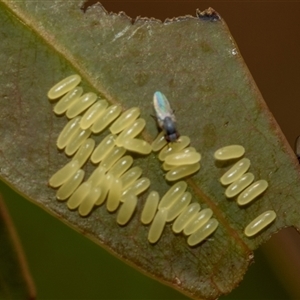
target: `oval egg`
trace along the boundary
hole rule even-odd
[[[108,154],[114,148],[115,144],[114,142],[116,137],[115,135],[109,134],[109,135],[105,137],[95,149],[92,155],[91,156],[91,160],[94,164],[98,163],[104,159]]]
[[[248,204],[265,191],[268,187],[268,182],[265,180],[258,180],[248,187],[238,196],[237,201],[238,205],[240,205],[240,206]]]
[[[201,157],[201,155],[197,152],[189,152],[185,153],[181,152],[179,152],[167,156],[165,159],[165,163],[169,165],[179,166],[184,165],[189,165],[194,164],[200,161]]]
[[[68,92],[74,88],[80,83],[81,79],[81,78],[79,75],[75,74],[65,78],[56,84],[49,90],[47,95],[50,100],[52,100],[60,97]]]
[[[150,153],[152,149],[150,144],[147,142],[143,140],[134,138],[135,139],[130,138],[128,139],[124,139],[123,142],[123,147],[127,150],[133,152],[135,152],[141,154],[146,155]]]
[[[91,183],[89,182],[84,182],[78,187],[68,200],[67,203],[68,208],[71,210],[77,209],[78,207],[84,199],[91,189]]]
[[[187,187],[187,183],[183,181],[180,181],[172,186],[165,194],[162,198],[159,204],[158,208],[160,209],[165,208],[169,208],[177,199],[183,195]]]
[[[124,139],[125,140],[134,138],[140,133],[141,133],[144,128],[146,124],[146,120],[140,118],[135,121],[135,122],[124,129],[117,137],[115,142],[118,147],[123,146]]]
[[[101,194],[101,188],[97,187],[91,187],[91,188],[80,204],[78,210],[79,214],[83,217],[89,215],[93,208],[96,202],[100,196]]]
[[[140,110],[138,107],[134,107],[132,108],[127,110],[123,112],[119,118],[111,125],[109,129],[112,132],[110,133],[116,134],[120,132],[125,129],[125,128],[131,124],[137,119],[140,114]]]
[[[123,204],[122,204],[117,216],[117,223],[120,225],[124,225],[128,223],[132,216],[136,208],[137,204],[137,196],[132,193],[128,193],[124,199],[123,197]]]
[[[265,228],[276,219],[276,215],[275,211],[271,210],[268,210],[257,217],[247,225],[244,231],[244,233],[247,237],[251,237],[255,235],[261,231]]]
[[[219,223],[218,222],[216,219],[212,218],[205,224],[198,229],[188,237],[187,242],[189,246],[194,246],[200,243],[214,232],[217,228]]]
[[[245,151],[245,149],[243,146],[239,145],[230,145],[221,148],[215,151],[214,156],[216,160],[228,160],[238,158],[244,155]]]
[[[197,203],[191,203],[193,204],[189,204],[189,206],[185,208],[177,218],[173,224],[172,227],[173,232],[176,233],[180,233],[191,220],[195,214],[199,212],[200,208],[200,205]]]
[[[231,198],[234,197],[244,190],[244,189],[252,183],[254,179],[254,175],[251,173],[246,173],[243,175],[237,180],[235,181],[227,187],[225,191],[225,195],[227,198]]]
[[[60,115],[66,112],[67,109],[74,103],[79,99],[83,92],[83,91],[82,87],[76,87],[70,91],[60,99],[54,107],[53,110],[55,114]]]
[[[77,117],[75,118],[70,120],[65,126],[59,135],[57,141],[57,147],[58,149],[62,149],[66,147],[66,146],[72,138],[73,135],[78,131],[80,127],[79,122],[80,124],[81,117]]]
[[[175,181],[191,175],[198,171],[200,168],[200,164],[198,163],[194,163],[196,164],[178,166],[172,169],[166,173],[166,180],[171,181]]]
[[[191,194],[189,192],[185,192],[181,197],[174,202],[172,204],[168,209],[168,213],[166,221],[169,222],[173,221],[190,203],[192,198]]]
[[[77,188],[81,183],[84,177],[85,172],[81,169],[80,169],[70,178],[57,190],[56,197],[59,200],[65,200],[70,197]]]
[[[49,185],[53,187],[58,187],[62,185],[76,173],[79,169],[80,168],[79,163],[77,160],[71,160],[71,161],[64,166],[64,167],[59,170],[54,174],[53,174],[49,180]]]
[[[90,92],[83,95],[77,100],[68,108],[66,112],[66,116],[70,119],[75,117],[84,111],[89,107],[97,100],[97,95],[94,93]]]
[[[167,145],[167,142],[164,136],[164,132],[162,131],[161,131],[152,143],[151,145],[152,149],[152,151],[156,152],[160,150],[165,146]]]
[[[154,191],[153,191],[149,193],[149,194],[144,205],[141,216],[141,222],[146,225],[152,222],[158,207],[159,197],[159,196],[158,192]]]
[[[98,100],[100,101],[96,101],[84,114],[80,122],[80,126],[82,129],[86,129],[92,126],[96,119],[103,115],[108,105],[108,102],[105,100]]]
[[[148,241],[151,243],[156,243],[160,238],[163,232],[166,222],[167,214],[167,210],[165,209],[160,209],[162,210],[158,210],[151,224],[148,234]]]
[[[109,106],[104,112],[104,113],[99,116],[96,119],[91,127],[92,132],[95,133],[99,133],[102,131],[112,122],[118,117],[122,110],[120,106],[118,105],[111,105],[113,106]]]
[[[221,184],[223,185],[227,185],[237,180],[249,169],[250,165],[250,160],[247,158],[243,158],[233,165],[220,179]]]

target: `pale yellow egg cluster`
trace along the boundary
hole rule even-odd
[[[50,100],[59,99],[54,108],[54,113],[60,115],[64,113],[69,120],[59,135],[57,141],[57,147],[69,156],[73,156],[71,161],[53,175],[49,181],[49,185],[58,189],[56,194],[57,200],[67,200],[67,207],[71,210],[78,210],[80,216],[86,216],[90,214],[94,207],[106,203],[106,207],[109,212],[118,211],[116,220],[119,225],[126,225],[133,215],[137,205],[137,197],[150,187],[150,180],[142,175],[142,169],[137,166],[132,167],[133,157],[127,153],[133,152],[147,156],[152,151],[160,151],[158,158],[164,162],[163,169],[168,171],[165,178],[169,181],[175,181],[199,171],[201,155],[193,147],[189,147],[190,141],[189,137],[183,135],[178,142],[167,144],[163,132],[159,134],[152,145],[137,137],[143,130],[146,124],[145,119],[139,118],[141,109],[134,107],[123,112],[119,105],[111,105],[104,99],[99,99],[96,94],[89,92],[84,94],[82,87],[78,86],[82,79],[77,75],[72,75],[59,82],[47,93]],[[180,181],[171,187],[161,199],[156,191],[150,192],[143,207],[140,221],[145,225],[151,224],[149,230],[148,239],[151,244],[158,241],[163,231],[165,223],[173,222],[172,228],[175,233],[183,232],[188,237],[187,241],[190,246],[198,244],[214,231],[217,227],[218,223],[215,219],[211,219],[212,211],[207,208],[200,211],[200,205],[196,203],[191,203],[192,195],[186,191],[187,185],[184,181]],[[81,168],[88,160],[97,165],[92,174],[84,181],[85,171]],[[97,145],[91,135],[104,131],[108,126],[110,133]]]
[[[67,200],[67,207],[71,210],[78,209],[79,214],[83,217],[89,215],[94,207],[103,204],[106,200],[106,207],[109,212],[115,212],[118,208],[117,221],[119,225],[124,225],[129,221],[137,206],[137,196],[150,187],[150,180],[142,176],[142,169],[137,166],[131,167],[134,159],[126,153],[134,152],[144,155],[149,154],[152,150],[150,144],[136,137],[143,131],[146,121],[139,117],[140,109],[136,107],[127,110],[122,113],[121,107],[117,105],[109,105],[105,99],[98,99],[97,95],[90,92],[83,94],[83,89],[77,86],[82,79],[77,75],[72,75],[58,83],[47,93],[50,100],[60,98],[54,107],[54,113],[59,114],[65,114],[70,119],[59,135],[57,141],[57,147],[69,156],[73,156],[71,161],[53,175],[49,181],[49,185],[58,189],[56,194],[57,200]],[[89,159],[98,166],[84,182],[85,171],[81,168]],[[109,126],[110,133],[97,145],[91,135],[104,131]]]
[[[226,197],[229,198],[237,197],[237,204],[242,207],[243,206],[248,205],[264,192],[268,187],[268,182],[262,179],[254,182],[254,174],[247,172],[251,164],[250,160],[247,158],[242,158],[237,162],[226,172],[221,176],[220,181],[222,185],[227,186],[225,193]],[[244,232],[246,236],[250,237],[257,234],[275,220],[276,214],[272,209],[261,214],[246,226]],[[216,160],[223,161],[240,158],[244,155],[245,151],[244,147],[240,145],[229,145],[231,146],[226,146],[219,149],[215,152],[214,156]]]
[[[192,201],[192,194],[186,191],[187,185],[183,180],[173,185],[160,200],[158,194],[155,190],[149,194],[142,212],[141,218],[141,222],[146,225],[151,223],[148,235],[148,239],[150,243],[156,243],[160,238],[167,223],[173,222],[172,227],[172,231],[176,234],[182,233],[189,238],[186,239],[189,246],[194,246],[200,243],[204,240],[216,230],[218,226],[218,221],[212,217],[212,210],[208,208],[201,210],[200,204]]]

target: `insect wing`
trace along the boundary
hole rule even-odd
[[[164,120],[166,117],[170,117],[174,122],[175,120],[172,110],[168,101],[164,94],[158,91],[154,93],[154,95],[153,102],[155,111],[159,122]]]

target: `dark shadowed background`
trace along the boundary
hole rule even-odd
[[[293,146],[295,139],[300,133],[300,100],[298,87],[300,86],[300,2],[292,1],[249,1],[245,2],[225,1],[139,1],[101,1],[106,10],[116,12],[123,11],[133,19],[138,16],[163,19],[190,14],[195,16],[196,8],[203,10],[212,6],[226,22],[257,85],[269,107],[291,146]],[[30,203],[0,183],[0,190],[6,201],[19,232],[38,291],[38,299],[186,299],[186,297],[144,276],[122,263],[39,208]],[[221,298],[228,299],[300,299],[300,283],[299,279],[300,259],[300,238],[292,228],[280,232],[255,253],[255,264],[251,265],[242,284],[229,295]]]

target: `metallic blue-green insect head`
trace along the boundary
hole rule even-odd
[[[180,135],[179,134],[176,128],[176,121],[175,116],[172,109],[171,108],[169,102],[164,94],[158,91],[154,92],[153,103],[156,114],[158,126],[164,131],[165,135],[165,139],[169,142],[173,142],[177,141]]]

